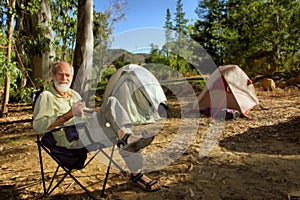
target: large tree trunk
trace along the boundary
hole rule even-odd
[[[10,80],[10,73],[9,73],[11,61],[12,50],[12,46],[13,30],[14,16],[15,0],[10,0],[9,3],[9,8],[10,14],[8,20],[8,26],[7,35],[8,41],[7,48],[7,62],[8,68],[6,73],[4,89],[2,105],[1,110],[1,115],[0,117],[3,117],[7,115],[8,111],[7,105],[9,101]]]
[[[91,87],[92,75],[93,46],[93,0],[79,0],[78,5],[78,21],[77,26],[76,45],[75,50],[74,61],[73,65],[75,70],[74,83],[73,88],[81,94],[86,103],[89,103],[90,94],[89,93]]]
[[[41,46],[40,49],[41,50],[48,48],[48,51],[41,51],[37,53],[31,57],[30,64],[32,71],[31,76],[36,86],[41,86],[41,79],[46,82],[50,80],[50,72],[52,63],[55,56],[55,52],[53,51],[52,44],[54,38],[52,29],[50,25],[51,19],[51,12],[50,7],[47,2],[47,0],[42,0],[40,10],[38,14],[33,16],[26,16],[24,21],[24,25],[25,33],[29,35],[37,36],[39,34],[43,34],[38,32],[37,27],[39,26],[45,28],[45,32],[43,36],[44,37],[49,39],[49,46],[45,47]]]

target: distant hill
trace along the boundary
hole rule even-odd
[[[140,65],[145,63],[145,59],[150,56],[149,55],[149,54],[144,53],[140,53],[134,54],[127,51],[123,49],[109,49],[108,52],[108,56],[109,58],[113,58],[114,60],[118,60],[124,62],[130,62],[132,64],[136,64]]]

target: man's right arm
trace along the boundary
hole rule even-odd
[[[46,129],[49,131],[64,124],[64,123],[74,117],[73,116],[72,110],[69,110],[68,112],[62,115],[57,117],[57,119]]]
[[[84,104],[84,102],[80,101],[74,103],[72,107],[67,108],[68,111],[63,114],[58,115],[58,114],[54,112],[53,106],[54,106],[53,100],[53,96],[50,94],[45,93],[47,94],[42,93],[36,102],[33,114],[33,128],[39,133],[44,133],[57,127],[62,125],[66,122],[71,119],[75,116],[81,116],[83,112]]]
[[[75,103],[74,103],[72,107],[69,111],[62,115],[58,116],[56,120],[48,127],[48,131],[53,129],[54,128],[62,125],[69,120],[75,116],[80,116],[84,113],[83,112],[85,105],[85,103],[83,101],[79,101]]]

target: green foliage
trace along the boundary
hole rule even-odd
[[[35,55],[41,55],[50,51],[51,41],[48,37],[45,37],[45,35],[49,34],[49,28],[42,25],[36,27],[36,31],[30,36],[24,38],[25,47],[25,51],[29,57],[30,58]]]
[[[176,32],[178,34],[178,38],[182,38],[181,37],[188,34],[187,27],[188,19],[185,18],[185,12],[183,11],[183,7],[182,0],[177,0],[175,16],[175,26],[173,28]]]
[[[119,69],[124,66],[129,64],[131,63],[127,61],[117,60],[112,63],[116,68],[117,69]]]
[[[15,27],[14,36],[13,41],[15,42],[13,45],[14,51],[18,48],[22,60],[25,68],[29,66],[29,62],[33,55],[37,55],[49,52],[51,46],[54,46],[55,54],[58,57],[54,60],[65,60],[71,62],[73,61],[73,55],[76,38],[78,0],[63,1],[65,0],[46,1],[50,4],[52,21],[49,28],[48,24],[36,26],[38,19],[36,15],[41,10],[41,0],[27,0],[25,1],[16,1],[14,29]],[[9,70],[11,79],[10,98],[14,101],[25,101],[30,94],[31,88],[20,88],[18,81],[22,78],[21,75],[26,74],[20,71],[17,61],[16,52],[13,52],[11,63],[7,63],[7,58],[5,46],[7,45],[6,30],[7,32],[7,20],[9,15],[7,7],[9,1],[0,0],[0,43],[1,47],[0,52],[0,89],[3,85],[7,70]],[[126,5],[126,1],[119,0],[121,1],[114,1],[113,5],[108,8],[103,12],[95,13],[94,34],[95,44],[99,44],[104,45],[104,54],[109,45],[109,40],[115,23],[125,18],[125,14],[123,11]],[[53,44],[51,41],[47,36],[50,32],[48,31],[53,31],[55,36]],[[103,76],[106,79],[110,78],[111,72],[105,72]],[[100,72],[105,63],[101,61],[99,70]],[[43,13],[43,17],[47,16],[47,13]],[[120,65],[128,64],[124,62],[119,64]]]
[[[163,54],[163,52],[157,49],[153,49],[155,50],[152,50],[149,57],[145,59],[145,62],[148,63],[158,63],[166,65],[170,65],[169,60],[167,56]]]
[[[28,14],[32,14],[30,15],[36,14],[40,11],[41,3],[41,1],[39,0],[30,0],[25,2],[26,4],[27,5],[22,4],[21,10],[22,9]]]
[[[170,76],[171,78],[172,76],[172,72],[167,65],[162,64],[158,63],[149,63],[143,66],[143,67],[150,71],[159,81],[166,80],[168,80]]]
[[[111,36],[113,32],[114,24],[124,19],[125,19],[125,14],[123,10],[127,5],[127,1],[123,0],[116,1],[110,6],[104,10],[99,12],[94,12],[94,24],[93,28],[94,40],[94,46],[97,52],[94,57],[94,61],[96,70],[97,77],[102,77],[101,73],[106,66],[111,64],[108,54],[108,49],[111,42]],[[124,61],[117,60],[114,64],[117,68],[121,67],[125,64]]]
[[[6,9],[7,11],[6,7],[7,1],[1,0],[0,1],[0,28],[2,32],[5,28],[6,20],[7,20],[6,13]]]
[[[181,0],[177,0],[175,16],[174,21],[174,26],[171,20],[171,13],[169,9],[167,9],[166,16],[166,20],[164,28],[166,29],[165,32],[166,42],[161,50],[153,50],[150,55],[150,56],[146,61],[146,63],[158,63],[166,65],[170,67],[174,70],[179,72],[185,75],[194,75],[195,71],[190,63],[192,59],[193,55],[193,51],[191,47],[191,42],[190,38],[188,34],[191,28],[187,24],[189,20],[185,18],[185,13],[183,10],[183,5]]]
[[[146,65],[150,66],[149,64],[156,64],[156,65],[157,66],[161,66],[157,64],[165,65],[163,66],[168,66],[172,69],[181,73],[181,74],[186,75],[188,76],[197,74],[197,71],[194,69],[184,53],[184,52],[188,52],[188,50],[185,50],[181,52],[183,54],[179,55],[178,53],[173,53],[176,52],[175,50],[169,54],[169,56],[166,55],[163,50],[160,50],[156,49],[151,52],[149,57],[144,61],[147,63],[149,63]],[[163,75],[159,75],[157,76],[161,76]]]
[[[94,25],[93,29],[94,37],[94,46],[102,45],[107,48],[110,42],[110,38],[113,30],[114,24],[124,19],[125,19],[125,14],[122,10],[127,6],[127,2],[123,0],[118,0],[120,1],[116,1],[110,6],[104,10],[99,12],[94,12]]]
[[[52,2],[50,5],[51,6],[52,22],[51,26],[56,35],[54,43],[55,50],[56,52],[56,56],[58,60],[64,60],[72,62],[73,54],[76,38],[76,28],[77,4],[78,4],[76,0],[67,1],[63,0],[57,0]]]
[[[107,67],[103,72],[102,77],[102,81],[105,82],[109,80],[112,75],[117,69],[113,67]]]
[[[0,51],[0,64],[1,62],[0,69],[0,88],[3,87],[4,89],[4,83],[5,77],[9,74],[11,81],[11,85],[16,83],[16,81],[18,77],[22,77],[24,76],[22,72],[18,67],[17,64],[14,60],[16,60],[15,57],[17,55],[13,54],[12,55],[12,60],[9,64],[7,61],[7,56],[5,52],[4,51]]]
[[[169,56],[170,48],[171,48],[169,44],[172,42],[172,33],[173,27],[170,9],[167,9],[166,16],[165,27],[164,25],[165,31],[165,36],[166,42],[163,48],[164,48],[165,53],[166,51],[166,56]]]
[[[112,34],[112,25],[109,21],[110,15],[112,13],[108,12],[94,12],[94,22],[93,33],[95,38],[94,39],[94,46],[102,45],[106,47],[106,49],[109,43],[109,38]]]
[[[30,103],[32,100],[32,98],[33,92],[36,90],[32,87],[23,87],[19,89],[15,87],[11,88],[10,89],[10,101],[13,103]]]
[[[0,88],[2,88],[4,84],[4,77],[5,79],[4,70],[5,72],[8,67],[7,64],[7,57],[5,52],[4,49],[1,49],[0,52]],[[5,46],[7,42],[7,38],[5,36],[3,32],[0,32],[0,46]]]
[[[1,51],[0,56],[0,64],[1,62],[0,69],[0,92],[3,87],[4,89],[4,81],[6,76],[4,75],[7,73],[5,73],[8,67],[7,64],[7,59],[6,55],[4,55]]]
[[[7,75],[7,72],[9,72],[11,82],[10,83],[10,92],[9,90],[10,98],[10,102],[29,102],[32,94],[32,87],[31,89],[27,87],[19,88],[19,81],[24,78],[25,78],[24,75],[23,71],[18,68],[16,62],[12,62],[9,64],[7,64],[6,56],[3,56],[5,60],[2,62],[3,60],[0,60],[2,64],[1,66],[0,64],[0,86],[4,87],[4,77],[8,76]],[[11,59],[14,60],[14,58]],[[1,55],[0,58],[1,59]]]
[[[113,74],[117,69],[114,67],[108,67],[104,69],[102,75],[101,82],[97,82],[93,83],[92,88],[95,89],[96,93],[96,95],[100,95],[99,96],[103,95],[104,92],[107,84],[109,80]]]
[[[261,0],[257,1],[253,1],[247,0],[243,1],[231,0],[227,1],[217,0],[200,1],[196,11],[199,17],[198,21],[195,23],[192,37],[202,45],[208,52],[216,63],[218,65],[233,63],[241,66],[246,69],[270,75],[276,71],[285,70],[299,66],[297,63],[299,57],[300,41],[300,35],[298,30],[300,25],[300,2],[296,0],[280,1]]]

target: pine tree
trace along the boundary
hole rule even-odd
[[[185,12],[183,11],[183,7],[182,0],[177,0],[176,10],[175,15],[175,23],[174,30],[176,31],[178,39],[179,38],[186,36],[188,32],[187,27],[188,19],[185,18]]]
[[[272,76],[275,71],[289,70],[293,71],[299,60],[299,49],[300,43],[299,30],[299,14],[300,2],[296,0],[279,1],[265,0],[252,1],[248,0],[241,1],[237,0],[205,0],[199,2],[196,12],[200,19],[194,24],[194,33],[193,38],[203,46],[211,56],[217,65],[232,63],[238,64],[245,69],[247,68],[255,73],[260,72],[268,76]]]
[[[166,12],[166,20],[164,28],[165,28],[165,35],[166,43],[163,47],[167,57],[169,57],[169,55],[171,48],[172,36],[173,25],[171,19],[171,13],[169,7]]]
[[[218,65],[222,64],[223,51],[223,47],[221,42],[220,35],[221,23],[223,18],[226,13],[226,8],[224,0],[206,0],[204,1],[199,1],[198,6],[195,11],[199,18],[199,20],[195,23],[194,28],[195,35],[193,35],[193,39],[200,43],[206,50],[216,63]]]
[[[191,47],[190,43],[188,27],[187,22],[188,24],[188,19],[185,18],[185,12],[183,11],[183,7],[182,0],[177,0],[175,16],[175,24],[174,29],[176,36],[176,37],[172,45],[172,48],[173,58],[170,59],[174,61],[175,62],[170,62],[171,67],[176,70],[177,70],[183,74],[185,74],[189,71],[191,66],[190,66],[189,62],[193,53],[190,47]]]

